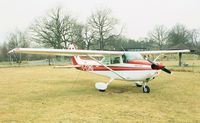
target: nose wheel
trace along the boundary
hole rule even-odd
[[[149,93],[150,92],[150,88],[149,87],[145,85],[143,88],[143,93]]]

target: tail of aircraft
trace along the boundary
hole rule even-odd
[[[88,65],[98,64],[96,61],[90,60],[86,58],[83,58],[80,56],[75,55],[77,56],[71,56],[71,59],[74,67],[78,69],[85,69],[83,70],[89,69],[86,67],[87,65],[90,66]],[[77,49],[76,45],[72,44],[71,43],[68,47],[68,50],[76,50]],[[84,66],[85,68],[80,68]]]
[[[73,65],[78,65],[77,59],[76,56],[71,56],[71,58]],[[68,49],[69,50],[76,50],[77,49],[75,45],[73,44],[69,44]]]

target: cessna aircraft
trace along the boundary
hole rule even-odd
[[[78,69],[79,70],[91,72],[96,74],[105,76],[110,78],[110,79],[107,83],[99,82],[96,83],[95,86],[99,91],[104,92],[107,88],[110,83],[114,80],[123,80],[135,82],[137,87],[143,87],[143,93],[149,93],[151,89],[147,85],[148,82],[153,79],[159,75],[159,71],[161,70],[167,73],[171,74],[171,71],[169,70],[163,65],[157,62],[156,62],[159,57],[161,54],[170,53],[178,53],[191,52],[188,50],[172,50],[150,51],[109,51],[87,50],[77,50],[74,45],[71,44],[67,50],[65,49],[48,49],[26,48],[16,48],[8,52],[11,54],[19,53],[32,54],[59,55],[57,56],[71,56],[71,59],[73,63],[73,67]],[[145,58],[141,55],[147,55],[150,54],[156,54],[159,56],[153,61],[152,61],[147,58]]]

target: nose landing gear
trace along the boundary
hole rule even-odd
[[[144,86],[143,89],[143,93],[149,93],[150,92],[150,88],[148,86]]]
[[[151,87],[147,86],[147,82],[149,81],[143,82],[145,81],[138,81],[136,82],[135,83],[136,87],[143,87],[143,93],[150,93],[150,88]]]
[[[144,82],[143,87],[143,93],[149,93],[150,91],[150,87],[146,85],[146,82]]]

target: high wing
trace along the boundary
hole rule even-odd
[[[177,53],[190,52],[190,50],[168,50],[152,51],[107,51],[91,50],[75,50],[59,49],[50,49],[34,48],[16,48],[12,50],[7,53],[17,53],[34,54],[38,54],[51,55],[66,56],[70,56],[87,55],[91,55],[89,56],[94,55],[122,55],[126,52],[134,53],[147,54],[160,54],[173,53]]]
[[[151,51],[140,51],[137,53],[144,54],[166,54],[175,53],[179,53],[190,52],[190,50],[186,50],[188,49],[184,50],[165,50]]]
[[[86,55],[122,55],[125,53],[121,51],[106,51],[90,50],[75,50],[59,49],[48,49],[32,48],[16,48],[12,50],[7,53],[18,53],[33,54],[40,54],[51,55],[66,56],[71,56]]]

